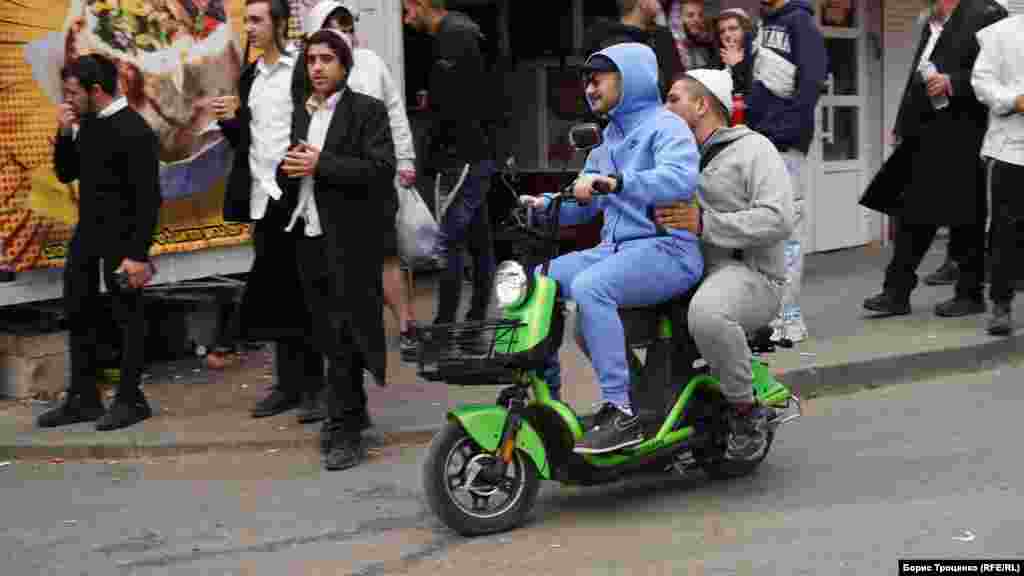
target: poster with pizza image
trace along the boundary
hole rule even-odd
[[[233,152],[220,131],[211,108],[212,98],[235,94],[243,59],[240,38],[245,0],[20,0],[0,3],[0,223],[4,263],[17,271],[62,265],[67,241],[77,220],[77,183],[63,184],[56,180],[52,163],[52,144],[56,131],[56,107],[62,100],[61,68],[80,54],[103,53],[118,62],[120,91],[158,134],[161,145],[161,189],[164,200],[152,251],[155,255],[239,244],[249,241],[249,226],[222,221],[224,188]]]

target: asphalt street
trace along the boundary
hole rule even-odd
[[[811,400],[805,417],[781,429],[772,452],[756,476],[729,482],[711,482],[698,473],[691,477],[653,475],[599,488],[569,488],[546,483],[529,524],[513,532],[468,541],[449,532],[425,512],[420,493],[421,446],[391,446],[375,449],[369,462],[352,471],[322,472],[316,454],[258,451],[117,462],[14,462],[0,467],[0,573],[13,575],[300,574],[510,574],[867,575],[896,574],[899,558],[1024,558],[1024,470],[1018,425],[1024,400],[1024,369],[1018,366]]]

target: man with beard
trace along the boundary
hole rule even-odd
[[[807,330],[798,301],[801,284],[804,255],[802,244],[807,228],[805,206],[807,156],[815,131],[815,108],[826,77],[827,56],[823,38],[813,16],[813,8],[807,0],[761,0],[762,21],[759,28],[753,65],[753,79],[747,100],[747,126],[768,138],[782,154],[794,187],[794,225],[792,237],[786,242],[787,281],[782,312],[773,323],[775,328],[773,339],[798,342],[807,338]]]
[[[956,317],[985,312],[983,293],[985,230],[987,208],[984,166],[980,154],[989,114],[971,83],[972,70],[979,52],[978,31],[1008,16],[1006,9],[994,0],[935,0],[931,6],[931,17],[920,38],[894,128],[898,145],[863,195],[860,204],[898,219],[893,256],[886,270],[882,293],[864,300],[864,309],[884,315],[905,315],[911,313],[910,296],[918,281],[916,271],[941,225],[949,225],[961,258],[954,298],[936,305],[935,312],[938,316]]]
[[[700,68],[717,67],[719,56],[714,52],[713,32],[708,30],[703,0],[674,0],[669,11],[669,21],[674,39],[685,70],[690,70]]]
[[[126,97],[119,94],[117,64],[99,54],[80,57],[63,70],[65,101],[58,109],[59,132],[54,153],[54,163],[58,178],[63,184],[78,180],[80,189],[79,220],[70,243],[64,269],[64,302],[67,314],[71,360],[71,381],[67,396],[59,406],[42,414],[38,420],[39,427],[53,427],[96,420],[96,430],[112,430],[126,427],[151,417],[151,409],[139,387],[144,357],[144,308],[141,288],[153,277],[148,258],[161,202],[157,137],[143,118],[128,106]],[[113,301],[114,313],[122,334],[120,381],[113,404],[105,412],[97,387],[97,326],[103,322],[97,315],[101,272]]]
[[[598,19],[585,34],[581,57],[587,59],[593,54],[612,45],[633,42],[644,44],[650,47],[656,54],[659,76],[658,80],[662,99],[667,94],[671,80],[684,70],[680,56],[670,30],[656,24],[659,13],[659,0],[617,0],[620,12],[620,21]]]

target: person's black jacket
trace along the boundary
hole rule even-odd
[[[651,32],[610,19],[599,19],[586,31],[580,56],[585,60],[595,53],[610,46],[623,43],[635,42],[647,45],[654,51],[658,62],[660,91],[663,99],[667,96],[673,78],[685,71],[671,31],[667,27],[655,26]]]
[[[157,136],[142,116],[128,106],[107,118],[84,118],[77,136],[57,134],[54,152],[55,172],[61,183],[79,182],[79,219],[75,229],[76,246],[90,254],[118,260],[126,258],[141,262],[147,261],[157,224],[162,199],[159,180],[159,142]]]
[[[336,105],[314,177],[314,195],[326,243],[326,261],[335,304],[330,324],[336,331],[347,325],[352,327],[354,338],[367,362],[367,367],[380,383],[386,382],[386,346],[383,323],[382,257],[380,251],[371,248],[387,241],[384,235],[394,234],[394,224],[386,221],[395,195],[393,180],[396,173],[396,161],[386,106],[381,101],[346,88]],[[262,261],[253,274],[259,283],[250,282],[260,293],[251,296],[250,305],[264,302],[268,316],[282,296],[276,288],[279,284],[275,279],[285,270],[295,270],[294,263]],[[295,105],[292,121],[292,145],[305,138],[311,119],[304,105]],[[278,168],[277,181],[287,198],[294,199],[300,194],[301,179],[288,177]],[[278,318],[283,329],[296,325],[296,319]],[[331,336],[340,340],[340,331]]]
[[[995,0],[963,0],[952,13],[935,45],[930,59],[942,73],[949,75],[953,93],[948,106],[941,110],[935,111],[916,67],[931,34],[929,25],[924,27],[917,46],[895,125],[900,142],[869,185],[860,203],[865,207],[901,218],[904,222],[921,224],[958,225],[984,223],[988,212],[984,167],[980,152],[988,121],[988,109],[978,99],[971,84],[972,71],[980,49],[976,36],[978,31],[1006,17],[1009,12]]]
[[[431,113],[430,148],[427,157],[427,171],[457,167],[464,162],[475,162],[487,159],[489,147],[485,130],[485,122],[491,115],[487,108],[495,104],[481,49],[483,37],[478,25],[464,14],[450,10],[441,21],[439,30],[434,39],[434,59],[429,78],[429,104]]]

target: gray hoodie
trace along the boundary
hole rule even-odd
[[[783,160],[774,145],[765,137],[744,126],[718,129],[701,147],[702,156],[726,143],[702,170],[698,194],[703,211],[701,237],[706,269],[709,273],[723,261],[733,260],[737,250],[741,251],[744,263],[776,282],[784,282],[786,276],[783,245],[793,230],[793,187]]]

